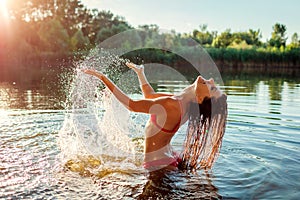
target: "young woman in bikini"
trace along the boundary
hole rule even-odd
[[[221,92],[216,86],[213,79],[205,80],[203,77],[199,76],[194,83],[188,86],[179,95],[156,93],[152,88],[145,76],[143,66],[138,66],[132,63],[126,63],[127,66],[135,71],[139,79],[140,85],[145,99],[137,100],[133,100],[121,91],[111,80],[101,73],[91,69],[84,70],[85,73],[99,78],[121,103],[131,111],[150,114],[150,118],[145,127],[144,167],[149,170],[155,170],[164,168],[173,169],[180,167],[187,169],[207,168],[211,168],[220,149],[224,133],[227,113],[226,95]],[[184,123],[189,120],[187,133],[184,150],[180,156],[174,152],[170,144],[172,138],[182,124]]]

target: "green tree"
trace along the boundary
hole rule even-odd
[[[282,24],[277,23],[273,26],[273,30],[271,38],[268,43],[270,45],[268,46],[279,48],[282,47],[280,46],[285,47],[286,45],[286,41],[287,39],[286,34],[287,28],[286,26]]]
[[[139,30],[139,35],[141,39],[143,47],[144,46],[145,46],[147,42],[149,45],[149,41],[151,41],[154,36],[158,35],[159,27],[159,26],[155,24],[151,24],[149,25],[142,25],[138,26],[138,27],[140,31]]]
[[[248,33],[250,38],[250,40],[248,44],[256,46],[261,46],[262,42],[261,43],[262,34],[259,28],[258,30],[249,29]]]
[[[59,20],[64,28],[67,30],[69,36],[70,36],[74,35],[77,30],[81,28],[83,24],[85,24],[89,22],[90,14],[89,10],[82,4],[80,0],[58,0],[60,1],[55,1],[53,7],[54,5],[53,13],[53,17]]]
[[[149,24],[151,25],[145,25],[139,26],[139,28],[138,32],[140,37],[142,46],[150,48],[153,47],[161,48],[172,49],[172,48],[180,46],[182,40],[181,35],[176,33],[175,30],[171,30],[171,32],[167,32],[161,33],[159,32],[159,28],[158,26],[154,24]]]
[[[129,27],[127,25],[123,24],[119,24],[117,25],[112,25],[112,27],[106,27],[101,29],[98,33],[96,39],[96,43],[99,43],[112,36],[125,31],[129,29]]]
[[[211,45],[213,41],[214,37],[213,33],[210,33],[207,29],[207,25],[205,24],[199,26],[200,30],[195,29],[192,34],[193,39],[194,39],[199,43],[202,45]]]
[[[95,8],[92,12],[91,17],[89,23],[84,24],[83,30],[84,34],[88,36],[92,44],[96,44],[115,34],[119,33],[128,29],[132,28],[125,20],[124,18],[119,16],[115,16],[109,11],[102,11],[98,12]]]
[[[34,21],[38,21],[48,17],[52,15],[55,9],[55,0],[9,0],[8,2],[7,0],[9,10],[12,17],[19,20]]]
[[[212,45],[217,48],[225,48],[229,46],[233,41],[233,36],[230,29],[227,29],[227,30],[223,32],[219,35],[213,40],[213,44]]]
[[[83,34],[82,30],[81,29],[77,31],[70,40],[71,45],[71,49],[74,51],[79,50],[83,50],[87,48],[90,44],[89,38]]]
[[[232,34],[233,40],[232,42],[236,44],[240,44],[244,42],[249,45],[259,46],[261,45],[261,41],[260,40],[262,36],[261,35],[260,30],[254,31],[256,30],[251,29],[250,28],[248,32],[236,32]]]
[[[294,48],[299,48],[300,46],[300,41],[299,37],[297,33],[294,33],[291,38],[291,41],[290,46]]]
[[[49,52],[56,52],[58,51],[67,53],[70,49],[69,42],[69,37],[66,29],[64,29],[64,28],[59,20],[54,18],[55,19],[49,19],[44,22],[41,26],[38,32],[38,34],[40,38],[42,43],[41,46],[41,50]]]
[[[55,18],[60,21],[63,26],[67,31],[70,36],[74,35],[75,32],[85,24],[89,22],[91,15],[90,11],[82,4],[80,0],[20,0],[12,0],[9,4],[10,12],[13,17],[20,20],[24,20],[28,22],[34,22],[47,20],[48,18],[52,19]]]

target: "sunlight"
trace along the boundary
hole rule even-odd
[[[5,121],[9,119],[9,116],[7,110],[3,109],[0,108],[0,122],[1,122]]]
[[[3,123],[4,122],[6,121],[10,118],[9,117],[7,110],[9,109],[9,104],[8,99],[9,101],[9,95],[6,89],[7,88],[2,88],[0,84],[0,127]]]
[[[4,110],[8,108],[9,106],[9,100],[10,96],[8,87],[4,84],[1,84],[0,82],[0,118],[1,118],[3,113],[2,110]]]
[[[3,18],[4,20],[8,20],[9,16],[9,13],[7,8],[7,4],[6,1],[8,0],[0,0],[0,18]]]

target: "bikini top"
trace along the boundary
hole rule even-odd
[[[172,133],[172,134],[176,133],[180,126],[181,122],[179,119],[179,121],[173,129],[171,130],[166,129],[157,124],[157,116],[155,114],[151,114],[151,119],[150,117],[151,122],[155,125],[162,131],[168,133]]]

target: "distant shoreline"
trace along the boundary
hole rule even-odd
[[[242,74],[257,75],[261,74],[275,76],[297,77],[300,72],[300,49],[291,50],[286,52],[260,52],[252,49],[248,50],[225,49],[215,48],[209,48],[204,50],[206,50],[213,60],[221,73]],[[16,76],[20,78],[25,74],[37,77],[45,71],[67,68],[74,67],[76,62],[80,60],[84,60],[84,56],[88,55],[88,51],[83,51],[70,54],[54,53],[43,53],[32,55],[27,55],[25,59],[18,59],[8,56],[0,58],[0,81]],[[170,66],[186,75],[197,73],[189,63],[177,55],[159,50],[152,51],[146,50],[141,50],[138,52],[130,52],[126,57],[136,63],[161,63]]]

